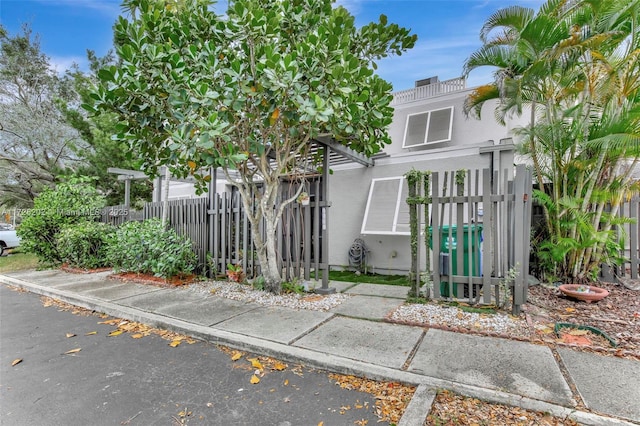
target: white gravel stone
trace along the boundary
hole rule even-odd
[[[305,294],[295,294],[295,293],[275,295],[265,291],[260,290],[256,290],[246,284],[241,284],[223,281],[209,281],[196,284],[189,287],[190,290],[206,295],[213,295],[243,302],[254,303],[264,306],[279,306],[297,309],[301,309],[321,311],[326,311],[339,305],[350,297],[348,294],[336,293],[328,295],[318,295],[309,293]]]
[[[516,335],[526,337],[531,332],[525,320],[520,318],[501,313],[491,314],[485,314],[466,312],[456,307],[431,304],[406,304],[397,308],[390,317],[391,321],[439,327],[461,329],[489,333]],[[188,287],[189,291],[193,291],[206,296],[222,297],[238,301],[258,304],[262,306],[281,306],[299,310],[303,309],[321,311],[327,311],[339,305],[352,296],[348,294],[338,293],[327,295],[318,295],[310,293],[302,294],[287,294],[275,295],[265,291],[253,289],[250,285],[223,281],[205,281]]]
[[[529,332],[529,328],[525,320],[508,315],[499,313],[493,314],[485,314],[466,312],[456,307],[449,307],[430,304],[407,304],[401,306],[394,311],[390,318],[392,321],[396,321],[420,324],[427,326],[434,326],[466,329],[472,331],[478,331],[491,332],[501,334],[516,334],[522,336],[526,336]]]

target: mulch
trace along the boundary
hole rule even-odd
[[[108,276],[107,279],[119,280],[125,282],[131,282],[156,286],[166,288],[173,288],[191,284],[198,281],[199,277],[194,274],[182,276],[176,276],[169,278],[158,277],[150,274],[143,274],[132,272],[123,272],[121,273],[115,273]]]
[[[594,284],[609,291],[609,296],[598,302],[584,302],[566,296],[556,288],[552,288],[540,285],[530,287],[528,300],[523,309],[527,321],[536,331],[536,335],[544,342],[569,345],[592,351],[624,357],[640,359],[640,291],[630,290],[620,284],[601,282]],[[562,327],[559,331],[560,336],[556,335],[555,324],[573,324],[573,327]],[[617,343],[615,348],[602,333]]]

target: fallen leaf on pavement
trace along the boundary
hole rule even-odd
[[[168,344],[170,345],[168,346],[174,347],[174,348],[180,345],[181,344],[181,340],[174,340]]]
[[[265,369],[264,368],[263,366],[257,358],[251,358],[247,360],[251,362],[252,367],[261,370]]]
[[[260,382],[260,378],[258,377],[254,374],[251,378],[250,381],[251,384],[256,384]]]
[[[97,333],[97,331],[93,331],[91,332],[85,333],[85,336],[94,335],[98,334]]]
[[[234,351],[232,356],[231,359],[232,361],[236,361],[240,359],[243,355],[243,353],[239,351]]]
[[[130,336],[135,339],[139,339],[145,336],[141,333],[137,333]]]
[[[275,362],[273,368],[274,370],[278,371],[282,371],[286,369],[287,367],[287,365],[279,362]]]
[[[125,330],[118,329],[109,333],[108,336],[112,337],[113,336],[117,336],[123,333],[124,331]]]
[[[12,362],[12,364],[10,365],[14,366],[22,362],[23,360],[20,358],[16,359]]]
[[[70,333],[66,333],[66,337],[69,338],[77,336],[75,335],[77,334]]]
[[[72,354],[77,353],[81,351],[81,348],[77,348],[70,350],[64,353],[65,354]]]

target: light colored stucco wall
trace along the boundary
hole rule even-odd
[[[397,163],[391,158],[377,161],[375,166],[369,168],[361,167],[349,169],[335,170],[329,179],[329,189],[331,202],[328,225],[329,233],[329,262],[332,267],[338,268],[349,265],[348,251],[356,238],[363,238],[369,251],[367,264],[377,273],[408,271],[410,264],[409,235],[364,235],[360,234],[372,178],[402,176],[413,168],[423,171],[450,171],[462,169],[480,169],[490,167],[492,157],[488,154],[480,155],[478,146],[443,152],[431,159],[421,158],[414,158],[409,161]]]
[[[360,235],[372,178],[400,177],[413,168],[423,171],[453,171],[463,169],[511,169],[514,161],[513,151],[491,154],[480,154],[480,149],[501,143],[503,139],[514,137],[513,129],[527,124],[526,114],[522,117],[509,117],[505,126],[497,123],[493,114],[496,102],[488,102],[482,109],[482,120],[466,116],[463,111],[464,100],[471,93],[472,88],[395,106],[394,118],[389,130],[392,143],[383,150],[389,156],[376,160],[374,167],[346,166],[334,168],[329,180],[330,199],[332,203],[329,215],[329,264],[336,269],[349,264],[348,251],[356,238],[363,238],[369,251],[367,264],[375,272],[383,273],[404,272],[410,268],[410,258],[409,235]],[[408,149],[403,147],[407,115],[454,106],[451,140]],[[424,253],[424,243],[420,249]]]

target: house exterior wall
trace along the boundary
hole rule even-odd
[[[495,170],[507,168],[511,170],[514,162],[514,152],[508,149],[492,153],[481,153],[481,151],[498,144],[508,143],[505,139],[513,137],[513,129],[526,123],[525,119],[510,119],[505,126],[498,124],[493,115],[494,104],[484,105],[482,120],[466,116],[463,111],[464,100],[471,93],[471,89],[464,89],[419,100],[396,103],[393,121],[389,130],[392,143],[383,150],[388,156],[375,160],[375,167],[348,165],[335,167],[329,179],[329,198],[331,202],[328,225],[329,239],[329,263],[334,270],[349,266],[348,252],[355,239],[360,238],[365,242],[367,249],[367,269],[377,273],[404,273],[410,269],[410,248],[408,235],[361,234],[363,221],[372,179],[402,176],[412,169],[423,171],[443,172],[464,169],[476,169],[491,168]],[[403,149],[407,117],[412,114],[453,107],[451,140]],[[423,254],[426,248],[423,241],[420,249]]]

